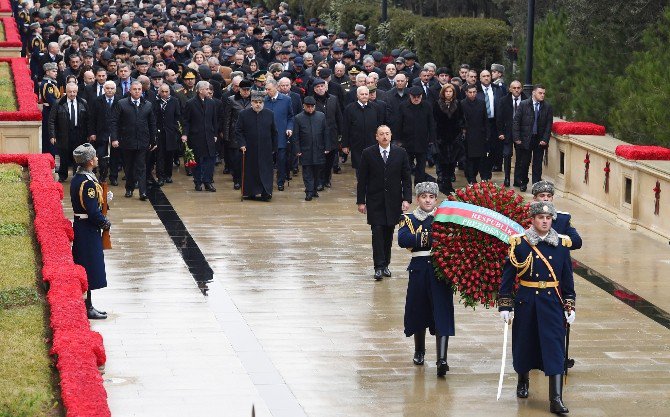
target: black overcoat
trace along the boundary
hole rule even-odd
[[[173,96],[171,96],[166,104],[163,110],[161,106],[163,100],[159,97],[154,104],[154,111],[157,123],[157,128],[159,138],[165,137],[165,150],[169,152],[177,151],[181,135],[179,129],[182,122],[181,107],[180,100]]]
[[[227,148],[232,148],[239,149],[240,145],[238,144],[235,131],[236,129],[236,123],[241,111],[251,106],[250,98],[244,98],[238,93],[227,98],[228,102],[224,109],[223,128],[222,127],[223,139]]]
[[[440,106],[440,101],[438,100],[433,107],[433,115],[436,126],[436,143],[438,147],[440,160],[445,163],[454,163],[462,157],[463,151],[462,141],[457,140],[461,134],[464,123],[462,110],[460,101],[454,100],[451,104],[455,109],[448,111]]]
[[[183,134],[187,136],[189,146],[193,149],[196,158],[199,158],[208,156],[212,157],[216,156],[215,144],[218,130],[217,105],[210,97],[203,100],[197,96],[185,102],[183,120],[184,123]]]
[[[70,140],[75,147],[87,141],[89,125],[88,116],[89,118],[89,110],[86,101],[78,97],[76,98],[77,106],[77,121],[79,128],[79,138],[69,138],[69,117],[68,100],[66,96],[62,96],[57,105],[52,107],[49,116],[48,126],[50,138],[56,138],[56,146],[59,148],[68,148]]]
[[[369,225],[378,225],[393,226],[397,224],[401,214],[403,201],[412,202],[412,194],[411,170],[407,153],[404,149],[392,144],[385,164],[379,150],[380,145],[376,144],[367,148],[363,151],[358,172],[357,195],[357,204],[367,204],[367,220]]]
[[[266,195],[272,195],[273,185],[273,155],[277,150],[277,131],[272,111],[264,109],[257,113],[252,107],[240,111],[236,124],[236,140],[240,147],[246,147],[244,167],[244,177],[243,188],[245,196]]]
[[[418,153],[425,153],[428,149],[428,144],[435,142],[435,124],[431,105],[426,102],[424,98],[417,106],[410,101],[407,101],[400,106],[399,120],[400,134],[400,141],[407,152]]]
[[[299,113],[294,120],[294,127],[292,139],[294,146],[294,150],[296,154],[301,153],[300,159],[301,165],[320,165],[325,164],[325,155],[327,138],[326,117],[324,113],[315,111],[310,115],[304,112]]]
[[[364,149],[377,143],[375,138],[377,127],[381,124],[377,107],[369,104],[362,108],[357,100],[346,107],[344,113],[344,123],[342,135],[342,147],[350,149],[352,167],[356,169],[360,166],[361,156]]]
[[[461,105],[464,121],[466,152],[467,157],[485,157],[487,153],[488,143],[488,118],[485,103],[483,100],[476,99],[472,101],[467,99],[461,100]]]
[[[327,92],[322,96],[314,95],[316,102],[316,110],[326,114],[326,123],[327,135],[326,150],[335,150],[339,148],[339,142],[338,137],[342,129],[343,119],[341,107],[337,97]]]
[[[156,143],[156,120],[154,115],[152,103],[141,97],[139,106],[133,105],[130,95],[119,100],[114,106],[112,110],[112,117],[110,121],[111,127],[111,141],[118,140],[120,149],[127,150],[137,150],[148,149],[150,144]]]
[[[499,135],[504,135],[506,144],[511,144],[513,136],[513,118],[514,114],[513,101],[513,95],[509,93],[496,102],[496,122],[497,130]],[[520,108],[521,101],[525,100],[526,96],[522,93],[520,97],[518,98],[517,109]]]

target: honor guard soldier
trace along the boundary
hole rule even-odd
[[[566,235],[571,238],[572,244],[570,250],[576,250],[582,248],[582,240],[576,229],[571,224],[571,216],[569,212],[556,211],[556,216],[552,224],[552,227],[557,233]],[[553,199],[555,192],[555,188],[553,182],[543,180],[533,184],[531,191],[533,195],[533,200],[553,203]]]
[[[58,68],[56,63],[44,63],[43,68],[45,74],[40,84],[39,89],[40,99],[42,103],[42,152],[55,154],[55,150],[50,142],[49,131],[48,127],[49,115],[52,108],[56,106],[61,95],[56,79],[58,72]]]
[[[265,90],[265,84],[267,80],[267,71],[263,70],[259,70],[252,75],[252,78],[254,83],[252,86],[252,91],[257,91],[264,92]]]
[[[571,242],[569,237],[557,233],[551,226],[557,213],[551,202],[532,202],[530,206],[531,226],[523,235],[515,235],[510,238],[509,256],[504,266],[498,301],[501,318],[507,323],[514,317],[512,328],[512,338],[513,366],[518,375],[517,398],[528,398],[529,370],[541,369],[549,379],[550,412],[558,414],[569,413],[562,400],[562,375],[564,371],[565,353],[566,322],[571,325],[575,318],[575,295],[572,267],[569,250]],[[519,286],[515,295],[514,290],[516,282]]]
[[[404,319],[404,332],[407,337],[414,335],[415,351],[413,361],[415,365],[424,365],[426,327],[436,337],[437,359],[437,376],[444,376],[449,369],[446,359],[449,336],[455,335],[453,296],[453,291],[450,284],[436,278],[431,256],[432,239],[431,233],[438,193],[438,185],[433,182],[423,182],[416,185],[415,190],[418,207],[410,213],[402,215],[399,222],[398,239],[399,246],[411,250],[412,258],[408,267],[409,276]]]
[[[88,283],[88,289],[86,301],[88,319],[103,319],[107,318],[106,312],[95,309],[92,304],[90,291],[102,288],[107,286],[101,231],[110,229],[111,223],[102,213],[102,207],[104,200],[102,188],[92,171],[98,166],[98,160],[95,149],[89,142],[77,147],[73,152],[73,156],[78,168],[70,186],[70,194],[74,215],[74,238],[72,250],[74,263],[83,266],[86,271]],[[108,191],[107,202],[111,201],[113,195]]]
[[[30,59],[30,68],[35,89],[39,88],[39,75],[42,69],[40,67],[40,57],[46,50],[44,41],[41,35],[42,29],[39,23],[36,22],[29,25],[29,29],[31,32],[30,39],[28,43],[26,52]]]

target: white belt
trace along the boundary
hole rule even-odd
[[[74,214],[75,218],[80,219],[87,219],[88,217],[88,215],[86,214]]]
[[[425,251],[422,251],[412,252],[412,257],[418,257],[429,256],[431,255],[431,251],[429,250]]]

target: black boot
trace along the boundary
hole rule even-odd
[[[528,398],[529,392],[529,375],[530,374],[527,373],[523,374],[518,374],[518,378],[517,389],[516,394],[518,398]]]
[[[511,186],[510,185],[511,165],[511,156],[504,156],[503,159],[504,181],[504,185],[507,187]]]
[[[425,350],[425,329],[414,334],[414,339],[415,349],[413,361],[414,364],[419,366],[424,364]]]
[[[448,343],[448,336],[442,336],[436,335],[437,359],[437,363],[436,361],[437,369],[437,376],[445,376],[446,372],[450,370],[446,360],[447,355]]]
[[[563,383],[561,374],[549,376],[549,392],[550,408],[550,412],[557,414],[565,414],[569,413],[568,408],[563,404],[562,399],[562,385]]]

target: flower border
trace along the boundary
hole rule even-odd
[[[37,105],[37,98],[33,90],[34,85],[28,65],[27,59],[22,57],[10,58],[2,57],[0,62],[9,62],[12,72],[17,103],[18,111],[6,112],[0,112],[0,121],[42,121],[42,115]]]
[[[87,289],[86,271],[81,266],[74,264],[71,251],[71,242],[74,238],[71,222],[65,218],[61,202],[63,198],[63,186],[53,180],[54,158],[49,154],[0,154],[0,163],[15,163],[29,168],[31,181],[29,186],[35,212],[34,227],[42,258],[42,278],[49,283],[47,298],[50,308],[50,323],[53,333],[53,342],[50,352],[56,359],[56,366],[60,375],[61,398],[67,417],[112,417],[107,401],[107,395],[98,367],[105,364],[106,358],[102,336],[90,328],[82,295]]]
[[[554,122],[552,126],[552,131],[557,134],[566,135],[570,134],[581,135],[592,135],[603,136],[606,134],[606,130],[604,126],[588,122]]]
[[[13,13],[13,11],[11,5],[11,1],[9,0],[0,0],[0,13]]]
[[[5,37],[5,41],[0,42],[0,48],[13,47],[22,47],[22,44],[17,25],[16,20],[12,17],[1,17],[0,21],[4,27]]]
[[[667,148],[659,146],[635,145],[618,145],[615,150],[615,154],[620,157],[630,160],[670,160],[670,148]]]

